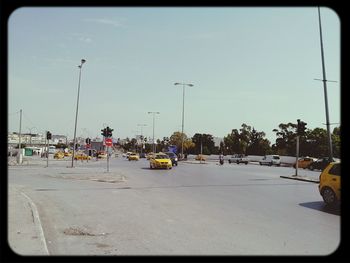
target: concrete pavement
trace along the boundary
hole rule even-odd
[[[43,230],[41,225],[40,218],[35,205],[32,201],[19,187],[9,186],[8,191],[8,244],[14,253],[21,255],[48,255],[49,253],[47,247]]]

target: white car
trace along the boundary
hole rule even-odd
[[[271,166],[273,165],[280,166],[281,162],[280,156],[278,155],[266,155],[259,161],[260,165],[267,165]]]

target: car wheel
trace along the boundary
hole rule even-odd
[[[260,165],[263,165],[261,164],[263,163],[259,162]]]
[[[269,166],[272,166],[274,164],[271,162],[270,161]]]
[[[239,164],[241,162],[238,161],[235,163]]]
[[[327,187],[325,187],[322,191],[322,196],[325,203],[329,205],[334,205],[337,201],[336,196],[334,192],[331,188]]]
[[[245,165],[249,164],[247,163],[249,162],[245,162]]]
[[[231,160],[229,160],[228,161],[231,165]]]
[[[314,169],[313,165],[310,165],[309,168],[310,170],[314,170]]]
[[[152,165],[150,163],[150,169],[153,169]]]

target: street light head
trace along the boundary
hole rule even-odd
[[[195,85],[192,84],[186,84],[191,87]]]
[[[85,59],[81,59],[81,64],[85,63],[87,61]]]
[[[180,83],[174,83],[174,85],[180,85]]]

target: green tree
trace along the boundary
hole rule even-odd
[[[225,137],[224,138],[224,150],[223,152],[226,156],[226,154],[241,153],[240,144],[240,135],[238,130],[236,129],[232,129],[231,134],[229,134]]]
[[[183,135],[184,141],[183,147],[184,146],[183,152],[186,153],[192,148],[195,146],[191,139],[188,139],[186,134],[183,134],[181,132],[174,132],[171,136],[169,141],[170,145],[176,145],[179,153],[182,151],[182,135]]]
[[[296,150],[296,148],[297,124],[295,124],[290,122],[286,124],[281,123],[280,125],[279,123],[279,130],[274,128],[273,132],[276,132],[277,139],[274,145],[272,145],[272,149],[274,153],[281,155],[290,155],[295,156]]]
[[[215,152],[215,144],[213,140],[213,136],[209,134],[202,134],[196,133],[192,138],[192,142],[193,142],[195,146],[192,149],[191,153],[196,154],[200,154],[201,150],[201,144],[202,146],[202,153],[207,155],[211,154]]]
[[[265,137],[265,133],[263,132],[259,132],[257,131],[253,128],[250,135],[250,140],[249,144],[247,148],[246,154],[249,155],[264,155],[270,153],[270,142],[269,140],[264,138]]]
[[[333,156],[336,158],[340,158],[341,150],[341,129],[340,127],[336,127],[333,129],[332,138]]]

